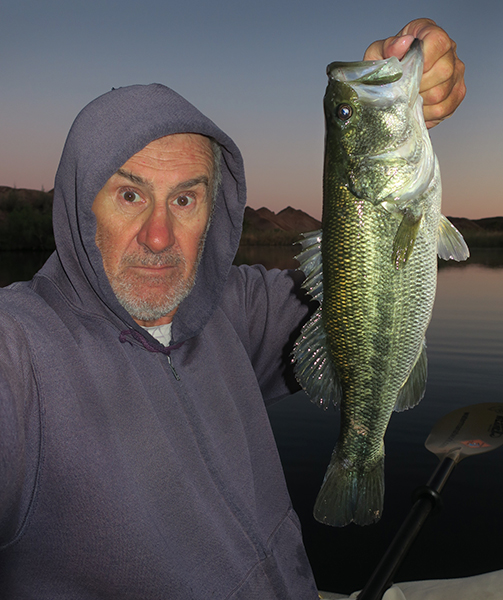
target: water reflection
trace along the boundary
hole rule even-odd
[[[285,269],[294,269],[298,267],[298,263],[294,258],[301,250],[301,246],[296,244],[291,246],[252,246],[240,247],[235,257],[234,264],[238,265],[245,264],[251,265],[256,264],[262,264],[268,269],[276,268]]]
[[[438,261],[440,270],[452,268],[462,269],[470,267],[474,265],[479,265],[491,268],[503,268],[503,250],[500,248],[474,248],[470,250],[470,257],[465,261],[457,262],[452,260],[448,261],[440,260]]]
[[[0,287],[4,287],[15,281],[29,281],[33,276],[43,265],[46,260],[50,256],[51,252],[38,252],[4,251],[0,253]]]
[[[287,269],[298,268],[298,263],[294,258],[301,250],[300,244],[289,246],[266,246],[240,247],[233,263],[237,265],[244,264],[262,264],[268,269],[274,268]],[[471,254],[468,260],[459,262],[439,260],[438,262],[440,271],[447,269],[465,269],[473,266],[478,265],[490,268],[503,268],[503,250],[499,248],[475,248],[470,250]]]
[[[425,398],[415,409],[393,415],[386,437],[386,489],[384,515],[377,525],[361,528],[353,525],[342,529],[333,529],[316,523],[312,516],[312,508],[337,436],[339,417],[337,409],[324,413],[310,403],[305,395],[301,393],[273,407],[270,413],[293,503],[301,519],[306,546],[320,588],[350,592],[363,586],[410,508],[410,496],[415,488],[426,483],[438,460],[424,449],[424,442],[435,422],[443,415],[458,407],[479,402],[502,402],[503,395],[503,250],[475,250],[467,263],[440,262],[437,293],[432,319],[427,335],[429,374]],[[398,580],[428,579],[467,576],[502,568],[499,539],[503,536],[501,521],[494,516],[500,513],[503,494],[503,454],[501,450],[465,461],[457,468],[443,494],[446,509],[428,522],[400,570]]]

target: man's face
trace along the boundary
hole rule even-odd
[[[209,138],[196,134],[174,134],[155,140],[129,159],[106,183],[95,198],[92,208],[97,220],[96,243],[102,255],[104,268],[113,290],[120,302],[140,325],[158,325],[170,322],[179,304],[188,294],[193,286],[210,214],[213,174],[213,155]]]

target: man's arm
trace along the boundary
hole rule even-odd
[[[425,64],[420,89],[423,100],[424,115],[427,127],[431,128],[452,115],[463,99],[466,93],[464,78],[465,67],[463,62],[458,59],[456,52],[456,44],[443,29],[437,26],[435,22],[430,19],[416,19],[408,24],[395,36],[374,42],[365,52],[364,60],[380,60],[394,56],[401,59],[409,48],[414,38],[423,39],[423,44]]]

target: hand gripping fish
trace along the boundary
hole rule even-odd
[[[343,526],[351,522],[363,525],[377,521],[382,514],[384,490],[384,437],[392,412],[414,407],[424,395],[427,375],[425,333],[431,317],[437,278],[437,254],[444,259],[466,260],[470,253],[461,235],[440,212],[441,187],[438,163],[424,122],[419,86],[423,67],[422,43],[416,39],[404,59],[330,64],[327,69],[329,80],[324,100],[326,124],[322,230],[304,236],[299,262],[306,276],[304,287],[321,305],[303,329],[294,349],[296,377],[313,402],[327,409],[330,403],[341,404],[341,431],[314,508],[315,519],[329,525]]]

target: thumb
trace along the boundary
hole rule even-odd
[[[382,60],[394,56],[401,60],[410,47],[414,39],[413,35],[408,34],[406,35],[393,36],[383,40],[379,40],[370,45],[365,52],[363,60]]]

